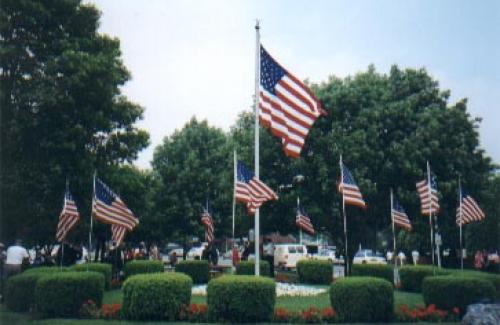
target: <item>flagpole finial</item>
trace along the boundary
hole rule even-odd
[[[258,19],[256,19],[256,22],[255,29],[258,30],[260,29],[260,20]]]

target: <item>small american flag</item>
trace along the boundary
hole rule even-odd
[[[132,212],[125,204],[118,195],[117,195],[105,184],[99,179],[95,179],[95,191],[93,201],[92,212],[96,219],[104,223],[111,224],[112,239],[117,246],[122,242],[127,231],[132,231],[139,222]]]
[[[391,210],[391,214],[394,224],[409,231],[411,231],[412,227],[409,218],[401,204],[395,199],[393,201],[393,205]]]
[[[471,196],[466,193],[460,193],[461,200],[461,204],[457,209],[456,221],[457,225],[470,223],[476,221],[480,221],[484,219],[485,215],[484,213],[477,203]]]
[[[282,139],[283,148],[287,156],[296,158],[299,157],[306,138],[316,119],[322,114],[326,114],[319,101],[312,93],[309,88],[285,69],[271,57],[265,49],[261,45],[260,50],[260,88],[259,113],[260,123],[271,131],[272,134]]]
[[[201,217],[201,221],[205,228],[205,237],[207,242],[210,243],[214,240],[214,226],[212,217],[208,210],[209,209],[203,208],[203,211]]]
[[[62,211],[59,217],[59,221],[57,226],[56,237],[57,241],[63,242],[69,232],[76,224],[79,221],[80,217],[77,207],[73,198],[68,190],[66,190],[64,198],[64,203]]]
[[[421,213],[424,215],[438,213],[440,208],[438,196],[437,185],[436,179],[434,175],[431,175],[430,180],[431,178],[430,186],[429,186],[427,178],[417,183],[416,184],[417,191],[419,195],[421,204]]]
[[[359,188],[356,184],[352,175],[346,166],[341,162],[341,179],[340,183],[338,187],[339,192],[342,193],[344,200],[345,204],[357,206],[364,208],[366,208],[366,204],[363,198]]]
[[[275,192],[264,183],[255,177],[253,173],[246,168],[239,160],[237,163],[237,179],[235,187],[235,198],[240,202],[246,203],[248,213],[253,215],[258,208],[264,203],[270,200],[277,200],[278,198]]]
[[[311,235],[315,235],[315,231],[310,219],[302,207],[298,207],[297,209],[296,224],[299,228]]]

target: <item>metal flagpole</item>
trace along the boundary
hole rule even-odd
[[[396,276],[397,270],[397,258],[396,247],[395,228],[394,217],[393,206],[394,208],[393,199],[393,191],[391,187],[390,194],[391,214],[392,225],[393,241],[393,249],[394,269],[394,284],[397,284],[397,280]]]
[[[460,248],[461,268],[462,272],[463,270],[463,247],[462,236],[463,236],[462,229],[463,219],[462,212],[463,214],[462,207],[462,196],[461,179],[459,175],[459,197],[458,195],[459,201],[459,220],[460,240]]]
[[[346,272],[345,276],[349,275],[349,259],[348,250],[347,229],[346,218],[345,201],[344,192],[342,189],[342,207],[344,223],[344,229],[345,249],[345,257],[346,269],[345,267]],[[341,185],[343,182],[343,170],[342,155],[340,155],[340,160],[339,162],[341,174]]]
[[[300,199],[298,195],[297,197],[297,213],[299,216],[300,212]],[[300,226],[299,228],[300,243],[302,246],[303,238],[302,229]]]
[[[89,240],[88,260],[89,264],[90,263],[92,258],[91,254],[92,242],[93,220],[93,208],[95,196],[95,188],[96,174],[96,170],[94,171],[93,182],[93,191],[92,204],[90,218]]]
[[[233,190],[233,197],[232,216],[232,246],[234,246],[235,230],[235,219],[236,199],[236,193],[235,193],[237,178],[237,154],[235,149],[234,152],[234,171]]]
[[[70,192],[69,191],[69,181],[67,176],[66,178],[66,192],[65,190],[64,198],[63,211],[65,211],[66,205],[66,193]],[[64,237],[63,240],[61,242],[61,254],[60,267],[62,270],[63,265],[64,251]]]
[[[433,239],[434,237],[432,219],[432,195],[430,169],[429,161],[427,161],[427,180],[428,186],[429,206],[429,219],[430,231],[431,247],[431,251],[433,270],[434,270],[435,263],[434,258],[434,244]]]
[[[260,180],[259,165],[259,107],[260,85],[260,24],[258,19],[255,26],[256,34],[256,42],[255,65],[255,86],[254,103],[255,125],[255,177]],[[259,209],[256,209],[254,222],[255,250],[255,275],[259,276],[260,274],[260,213]]]

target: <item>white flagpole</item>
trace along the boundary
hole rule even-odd
[[[260,25],[258,19],[255,26],[256,34],[256,42],[255,65],[255,86],[254,103],[255,125],[255,177],[260,180],[259,165],[259,107],[260,85]],[[260,212],[258,208],[255,213],[254,225],[255,245],[255,275],[259,277],[260,273]]]
[[[300,199],[298,195],[297,197],[297,216],[299,216],[300,212]],[[299,228],[300,244],[302,245],[303,240],[303,236],[302,229],[300,226]]]
[[[429,161],[427,161],[427,176],[429,203],[429,219],[430,231],[431,247],[431,251],[433,270],[435,265],[434,256],[434,240],[433,242],[434,236],[432,220],[432,192],[431,183],[430,168]]]
[[[90,263],[92,258],[91,254],[92,242],[93,220],[93,208],[95,196],[95,188],[96,174],[96,170],[94,171],[93,184],[93,189],[92,204],[90,217],[90,221],[89,240],[88,261]]]
[[[236,200],[236,196],[235,189],[236,191],[237,173],[237,154],[235,149],[234,152],[234,156],[233,154],[234,160],[234,171],[233,190],[233,197],[232,216],[232,246],[234,246],[235,230],[235,218]]]
[[[347,229],[346,218],[345,201],[344,192],[342,188],[342,207],[344,223],[344,229],[345,249],[345,254],[346,272],[345,276],[349,276],[349,259],[348,250]],[[340,164],[341,178],[341,185],[343,182],[343,170],[342,155],[340,155],[339,166]]]
[[[395,275],[396,275],[397,263],[396,243],[395,232],[394,214],[393,209],[394,206],[393,201],[393,191],[391,187],[390,193],[391,215],[392,224],[393,242],[393,249],[394,269],[394,275]],[[397,281],[396,276],[395,276],[394,277],[394,284],[397,284]]]
[[[61,247],[60,245],[61,251],[61,255],[60,266],[61,270],[63,266],[64,250],[64,239],[66,238],[63,238],[62,242],[61,240]],[[63,211],[65,210],[66,206],[66,193],[70,192],[69,191],[69,181],[67,177],[66,178],[66,190],[64,196]],[[66,232],[65,237],[67,234]]]
[[[463,247],[462,236],[463,236],[462,229],[463,219],[462,212],[463,214],[462,205],[462,198],[461,179],[459,175],[459,220],[460,240],[460,248],[461,268],[462,272],[463,270]]]

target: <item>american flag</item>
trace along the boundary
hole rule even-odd
[[[315,231],[310,219],[302,207],[298,207],[297,209],[296,224],[298,227],[306,232],[311,235],[315,235]]]
[[[64,198],[64,205],[59,217],[59,221],[57,226],[56,237],[57,241],[63,242],[69,232],[76,224],[79,221],[80,217],[77,207],[73,198],[68,190],[66,190]]]
[[[484,213],[477,203],[471,196],[466,193],[460,193],[461,203],[457,209],[456,221],[457,225],[463,225],[471,222],[484,220],[482,219],[486,218]]]
[[[255,177],[253,173],[246,168],[239,160],[237,163],[237,178],[235,188],[235,198],[240,202],[246,203],[248,213],[253,215],[260,206],[267,201],[272,200],[277,200],[278,198],[275,192],[264,183]]]
[[[352,175],[346,166],[341,162],[341,179],[340,183],[338,187],[339,191],[343,196],[345,204],[357,206],[364,208],[366,208],[366,204],[363,198],[359,188],[356,184]]]
[[[431,178],[430,187],[427,178],[417,183],[416,184],[417,191],[419,195],[421,204],[421,213],[424,215],[438,213],[440,208],[438,196],[437,185],[436,179],[434,175],[431,175],[430,180]]]
[[[391,214],[394,224],[407,230],[410,231],[412,228],[409,218],[401,204],[395,199],[393,201],[393,205],[391,210]]]
[[[271,57],[265,49],[261,45],[260,50],[260,88],[259,113],[260,123],[271,131],[272,134],[282,139],[283,148],[286,154],[291,157],[299,157],[306,138],[316,119],[322,114],[326,114],[319,101],[312,93],[309,88],[285,69]]]
[[[93,201],[92,212],[96,219],[104,223],[111,224],[112,239],[118,247],[122,241],[127,231],[131,231],[139,222],[132,212],[125,204],[118,195],[117,195],[105,184],[101,180],[96,178],[95,183],[95,189]]]
[[[208,209],[204,208],[201,217],[201,221],[205,228],[205,237],[208,243],[211,243],[214,239],[214,226],[212,217]]]

